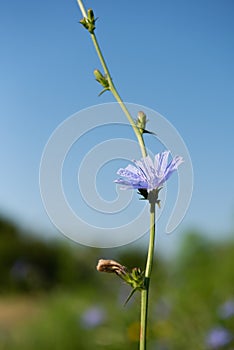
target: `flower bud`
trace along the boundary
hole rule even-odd
[[[94,14],[92,9],[88,9],[87,18],[84,17],[80,22],[91,34],[94,34],[94,31],[96,27],[95,26],[96,18],[95,20]]]
[[[99,96],[106,91],[110,89],[109,84],[109,82],[106,76],[101,73],[98,69],[95,69],[94,71],[94,75],[96,79],[96,81],[100,83],[103,87],[104,88],[99,95]]]
[[[154,133],[149,131],[145,129],[147,121],[145,112],[139,111],[137,116],[136,125],[138,128],[141,134],[146,133],[150,134],[154,134]]]
[[[103,74],[97,69],[94,70],[94,75],[97,81],[100,82],[100,81],[103,77]]]
[[[133,268],[131,272],[128,271],[126,267],[117,262],[113,260],[110,260],[100,259],[96,267],[97,271],[101,272],[114,273],[122,279],[133,288],[125,303],[126,304],[132,296],[137,290],[141,290],[145,288],[144,281],[145,281],[144,274],[144,273],[139,267]]]
[[[142,135],[142,133],[143,133],[146,126],[146,122],[147,122],[146,118],[146,114],[144,112],[140,111],[139,110],[137,117],[136,125],[139,129]]]
[[[116,273],[118,276],[123,277],[126,273],[127,270],[125,266],[123,266],[119,263],[113,260],[109,260],[101,259],[98,262],[98,263],[97,267],[96,267],[99,272]]]

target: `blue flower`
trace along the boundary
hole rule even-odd
[[[228,319],[229,318],[234,317],[234,300],[232,299],[227,301],[222,305],[221,306],[218,311],[220,317],[224,319]]]
[[[183,161],[183,158],[179,156],[174,157],[168,165],[168,157],[170,153],[169,151],[164,151],[166,152],[156,154],[154,161],[148,156],[138,161],[134,161],[135,166],[130,164],[124,170],[123,168],[119,169],[117,173],[120,177],[119,179],[115,180],[115,183],[122,185],[121,189],[130,189],[147,190],[147,192],[157,189],[165,182],[178,167]]]
[[[100,307],[96,306],[95,306],[86,310],[81,317],[82,324],[84,328],[93,328],[97,327],[101,325],[105,322],[106,318],[106,313],[104,309]]]
[[[206,343],[209,348],[214,349],[218,349],[224,346],[225,346],[231,342],[233,338],[232,334],[229,331],[222,327],[216,327],[210,331],[206,339]]]

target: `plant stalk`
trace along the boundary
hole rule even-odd
[[[148,250],[148,251],[145,274],[145,287],[146,288],[141,291],[141,310],[140,333],[140,341],[139,350],[146,350],[146,346],[147,326],[148,306],[150,281],[153,263],[154,252],[155,238],[155,202],[151,202],[150,205],[150,234]]]
[[[155,202],[150,202],[150,237],[148,251],[145,273],[145,288],[141,292],[141,301],[140,342],[139,350],[146,350],[146,343],[147,321],[148,307],[149,291],[149,287],[152,268],[153,262],[154,251],[155,235]],[[143,157],[147,157],[147,153],[143,137],[135,123],[131,115],[123,101],[120,96],[113,82],[108,68],[99,45],[95,33],[90,33],[93,43],[101,64],[108,81],[109,85],[109,89],[125,114],[136,135],[141,151]],[[79,6],[81,11],[84,18],[87,18],[87,13],[83,4],[82,0],[77,0]]]
[[[143,157],[147,157],[147,153],[143,137],[135,123],[131,115],[123,101],[120,96],[113,82],[108,68],[99,45],[95,34],[90,33],[94,46],[105,74],[108,80],[110,90],[118,103],[125,114],[128,120],[134,131],[138,141],[141,151]],[[83,16],[87,19],[87,13],[83,4],[82,0],[77,0],[79,6]]]

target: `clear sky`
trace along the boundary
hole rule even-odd
[[[215,235],[229,231],[233,228],[234,198],[233,174],[234,170],[233,156],[234,104],[234,5],[232,0],[202,0],[192,1],[180,0],[132,1],[86,0],[84,6],[93,8],[98,19],[96,33],[108,63],[115,83],[125,101],[144,105],[157,111],[165,117],[175,126],[187,145],[193,162],[195,183],[192,203],[180,229],[196,227]],[[75,0],[44,1],[14,0],[0,2],[0,54],[1,76],[0,91],[1,145],[0,151],[1,169],[0,211],[27,226],[47,230],[48,234],[53,229],[41,202],[38,180],[39,165],[43,149],[52,132],[65,119],[80,110],[100,103],[114,101],[109,92],[99,97],[100,88],[93,78],[93,69],[100,67],[89,36],[79,23],[81,15]]]

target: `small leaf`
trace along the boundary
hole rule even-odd
[[[126,305],[133,295],[137,290],[137,288],[134,288],[130,293],[126,300],[124,304],[125,307]]]

